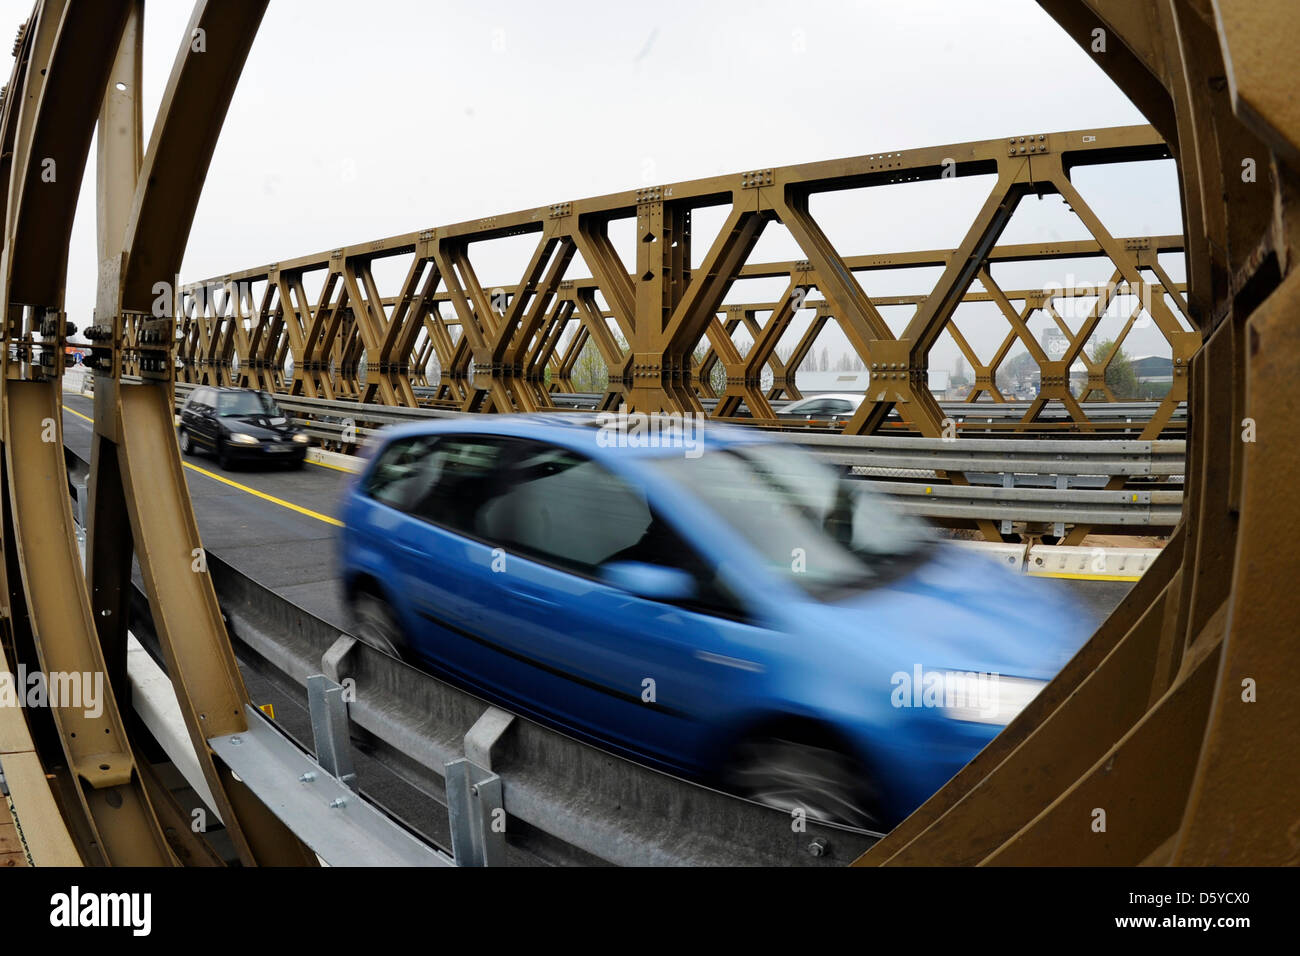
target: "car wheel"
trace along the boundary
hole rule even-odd
[[[726,773],[725,785],[731,792],[764,805],[790,812],[801,808],[810,819],[875,831],[882,829],[883,821],[877,792],[861,762],[853,757],[833,749],[778,737],[771,736],[747,740],[736,749]]]
[[[394,612],[384,600],[370,593],[361,592],[353,602],[353,631],[358,640],[394,658],[403,659],[401,648],[404,644],[401,629]]]
[[[230,470],[231,466],[231,459],[226,444],[224,440],[219,439],[217,446],[217,459],[219,467],[223,470]]]
[[[180,428],[180,449],[183,454],[187,456],[193,454],[193,445],[192,440],[188,432],[185,428]]]

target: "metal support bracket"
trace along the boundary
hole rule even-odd
[[[455,863],[445,854],[420,842],[362,797],[340,783],[286,737],[255,707],[245,706],[246,731],[207,739],[212,750],[281,821],[331,866],[451,866]]]
[[[308,702],[317,759],[324,770],[349,788],[355,788],[357,779],[352,755],[348,722],[347,705],[343,698],[343,686],[324,675],[310,675],[307,680]]]
[[[489,706],[466,734],[464,742],[466,757],[447,762],[445,766],[445,781],[454,858],[459,866],[505,866],[505,813],[501,778],[490,770],[492,749],[514,720],[514,715]]]

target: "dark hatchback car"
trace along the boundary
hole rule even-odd
[[[309,441],[307,434],[293,424],[268,393],[249,389],[200,386],[193,390],[180,411],[179,442],[183,454],[206,452],[214,455],[223,469],[238,461],[284,462],[299,468],[305,460]]]

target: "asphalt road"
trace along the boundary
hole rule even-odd
[[[224,472],[211,457],[185,455],[187,481],[204,548],[302,608],[340,628],[346,621],[335,583],[336,512],[347,473],[309,462],[300,471],[281,466],[246,465]],[[92,442],[93,401],[78,395],[64,395],[64,444],[88,461]]]

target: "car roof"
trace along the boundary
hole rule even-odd
[[[559,412],[481,415],[439,419],[396,426],[383,432],[383,444],[401,437],[443,434],[481,434],[534,439],[580,450],[598,458],[609,452],[644,457],[669,456],[680,453],[688,442],[700,446],[716,448],[746,444],[775,442],[775,438],[756,429],[741,426],[717,424],[694,419],[682,430],[680,415],[675,418],[679,432],[675,433],[666,427],[674,416],[650,416],[658,425],[664,438],[657,447],[630,443],[637,427],[628,423],[632,416],[622,420],[629,444],[618,445],[620,417],[614,413],[574,413]],[[638,437],[642,442],[647,436],[642,432]]]
[[[815,393],[803,396],[805,397],[799,401],[807,401],[819,399],[843,399],[861,401],[865,397],[863,393],[835,392],[827,392],[825,393]]]

